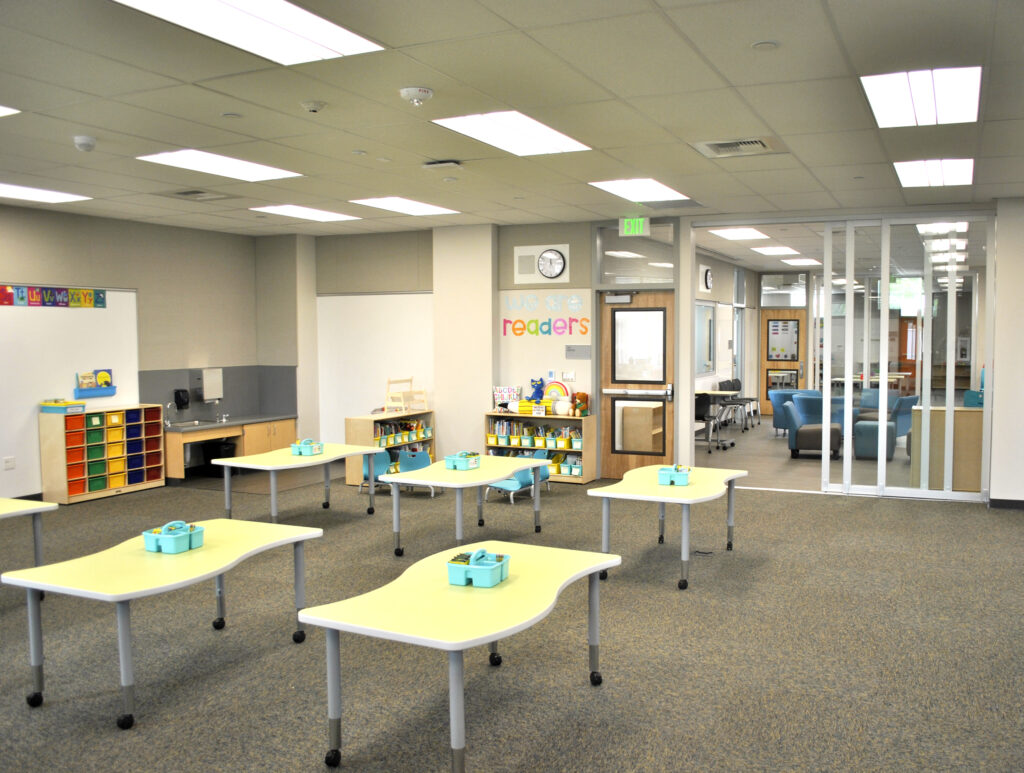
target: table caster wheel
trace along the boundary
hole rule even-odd
[[[482,519],[478,519],[478,527],[481,527],[485,525],[485,523],[484,519],[480,518]]]
[[[502,656],[498,653],[489,653],[489,661],[491,666],[500,666],[502,663]]]
[[[306,635],[304,630],[296,630],[292,635],[293,642],[297,644],[301,643],[305,641]]]
[[[117,717],[117,726],[119,729],[126,730],[134,726],[134,716],[131,714],[123,714]]]
[[[658,540],[658,544],[664,544],[664,535],[659,535]]]
[[[330,503],[326,501],[322,503],[322,508],[325,509],[329,509],[330,505]]]
[[[541,531],[541,527],[540,525],[536,525],[535,528],[535,533],[540,533]]]
[[[686,589],[688,586],[688,580],[684,579],[682,579],[678,581],[678,588],[681,590]]]
[[[607,570],[601,570],[599,573],[599,579],[602,580],[606,580],[608,576]]]
[[[45,593],[44,591],[40,591],[39,596],[40,601],[41,601],[45,599]]]
[[[371,515],[374,514],[375,510],[376,509],[372,507],[368,507],[367,510],[367,514]]]
[[[26,700],[29,707],[35,708],[43,704],[43,696],[41,692],[35,692],[26,696]]]
[[[726,550],[729,551],[733,550],[733,543],[730,541],[727,542]]]
[[[712,451],[709,447],[708,452],[709,456],[712,452]]]
[[[222,618],[216,618],[212,623],[213,628],[216,630],[222,630],[225,626],[225,620]]]
[[[395,548],[394,552],[395,556],[396,556],[400,557],[404,555],[404,548],[398,547],[400,548]]]
[[[602,684],[603,679],[601,673],[597,671],[590,672],[590,681],[593,686],[597,686]]]
[[[336,749],[332,749],[325,755],[324,762],[329,767],[339,767],[341,759],[340,751]]]

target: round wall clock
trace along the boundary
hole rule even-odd
[[[537,259],[537,268],[539,273],[544,277],[550,279],[556,278],[562,274],[566,266],[565,258],[561,251],[554,249],[546,249],[540,253]]]
[[[703,286],[707,290],[712,290],[713,279],[712,270],[709,268],[705,268],[703,272],[702,279]]]

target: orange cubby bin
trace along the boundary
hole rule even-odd
[[[162,468],[158,467],[151,467],[146,470],[146,481],[160,480],[162,476]]]
[[[66,449],[66,461],[70,464],[84,461],[85,457],[85,451],[83,447],[79,446],[77,447],[71,447]]]
[[[67,465],[67,479],[70,481],[74,479],[85,477],[85,463],[74,463]]]
[[[80,446],[84,444],[85,440],[85,431],[71,431],[66,433],[66,446],[70,447],[73,446]]]
[[[159,422],[161,419],[161,409],[158,407],[147,407],[144,411],[144,419],[146,422],[155,421]]]
[[[81,479],[73,480],[68,482],[68,496],[74,496],[84,494],[86,490],[86,479]]]
[[[85,416],[81,413],[76,415],[69,415],[65,416],[65,430],[80,430],[85,428]]]
[[[161,446],[160,437],[150,437],[145,439],[145,451],[159,451]]]

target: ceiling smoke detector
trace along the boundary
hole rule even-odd
[[[400,96],[414,106],[419,107],[426,101],[430,99],[433,95],[432,89],[424,87],[404,87],[399,90]]]

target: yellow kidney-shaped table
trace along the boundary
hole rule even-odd
[[[537,533],[541,532],[539,469],[550,464],[550,460],[531,457],[512,457],[481,455],[479,468],[464,470],[446,469],[445,461],[439,461],[420,469],[380,476],[380,480],[391,485],[393,508],[394,554],[401,557],[404,552],[400,539],[400,485],[432,486],[455,489],[456,498],[455,529],[456,543],[461,545],[463,541],[463,512],[464,492],[465,488],[477,488],[478,526],[483,526],[483,497],[486,486],[511,477],[517,472],[528,469],[533,469],[533,497],[534,529]]]
[[[487,540],[437,553],[415,563],[395,580],[379,589],[348,599],[300,611],[300,621],[326,629],[326,650],[329,732],[329,749],[324,762],[333,767],[340,764],[341,732],[341,684],[339,632],[343,631],[448,651],[450,726],[453,771],[465,770],[465,725],[463,679],[463,654],[466,649],[483,644],[490,645],[490,663],[496,666],[502,662],[497,650],[497,640],[526,629],[547,616],[563,588],[586,575],[589,579],[589,616],[588,631],[590,682],[596,686],[603,681],[599,670],[599,590],[598,573],[621,563],[621,557],[614,555]],[[471,553],[480,550],[509,556],[509,577],[492,588],[449,585],[446,562],[460,551]]]
[[[728,492],[727,537],[726,550],[732,550],[733,544],[735,480],[748,475],[747,471],[698,467],[690,467],[688,486],[658,484],[658,471],[665,465],[651,465],[627,471],[621,481],[608,486],[588,490],[588,495],[602,498],[602,552],[608,552],[610,540],[610,499],[620,499],[638,501],[650,501],[659,503],[659,543],[664,543],[665,517],[665,505],[674,503],[682,505],[681,574],[678,587],[685,590],[688,586],[690,505],[712,500]]]
[[[42,524],[41,517],[42,513],[58,509],[58,504],[41,501],[34,501],[18,499],[0,498],[0,519],[28,515],[32,515],[32,522],[34,545],[34,561],[36,566],[42,565]]]
[[[43,703],[43,653],[40,602],[41,591],[46,591],[116,603],[119,659],[124,712],[116,721],[121,730],[134,725],[134,685],[129,604],[131,600],[182,588],[212,577],[216,579],[217,616],[212,626],[220,631],[224,626],[224,573],[247,558],[275,547],[293,543],[295,568],[294,574],[296,610],[305,606],[304,562],[303,541],[322,536],[322,529],[247,521],[215,519],[195,522],[204,528],[204,545],[177,555],[146,551],[141,534],[106,550],[58,563],[0,574],[0,583],[27,588],[30,663],[33,671],[34,691],[26,698],[30,707],[37,707]],[[292,638],[297,643],[303,642],[305,634],[300,623]]]
[[[335,461],[354,456],[369,455],[369,469],[372,481],[374,455],[382,449],[375,446],[367,446],[330,443],[323,443],[323,453],[315,455],[294,455],[290,448],[279,449],[263,453],[237,457],[214,459],[211,463],[224,467],[225,506],[228,518],[231,518],[231,472],[232,468],[265,471],[270,473],[270,491],[271,519],[273,523],[277,523],[277,473],[280,471],[322,466],[324,477],[324,498],[322,506],[326,510],[330,505],[330,464]],[[368,514],[374,514],[374,488],[370,485]]]

